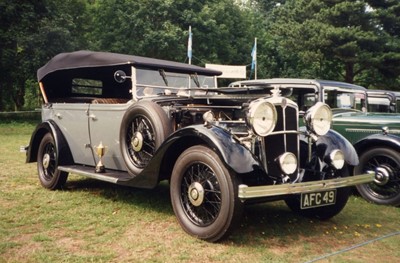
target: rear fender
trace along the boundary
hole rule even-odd
[[[59,158],[59,165],[66,165],[74,163],[73,158],[68,145],[60,129],[52,120],[40,123],[32,134],[27,153],[27,157],[26,162],[28,163],[37,161],[37,155],[40,144],[43,138],[47,133],[51,133],[55,141],[57,156],[62,156],[62,158]]]

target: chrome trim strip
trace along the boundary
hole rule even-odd
[[[344,187],[373,182],[376,174],[364,174],[360,175],[346,177],[326,180],[287,184],[274,185],[262,186],[254,186],[250,187],[243,184],[239,185],[239,190],[238,197],[243,200],[254,198],[276,196],[282,195],[295,194],[319,191],[338,188]]]
[[[371,129],[353,128],[346,128],[345,130],[348,132],[356,132],[373,133],[382,133],[382,129]],[[389,127],[388,132],[388,134],[400,134],[400,130],[396,129],[390,129]]]

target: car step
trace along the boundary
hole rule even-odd
[[[95,179],[113,183],[117,183],[123,181],[127,181],[133,178],[126,172],[124,172],[113,170],[106,170],[106,172],[102,173],[96,173],[94,167],[79,165],[69,165],[67,166],[58,166],[58,170],[70,173],[74,173],[86,176]]]

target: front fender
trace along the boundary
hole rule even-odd
[[[367,137],[366,137],[359,141],[354,144],[356,151],[360,154],[368,149],[370,149],[374,147],[385,147],[393,149],[399,152],[400,152],[400,136],[391,134],[374,134]]]
[[[26,162],[28,163],[37,161],[37,155],[40,143],[41,143],[42,139],[47,133],[51,133],[55,141],[57,155],[63,157],[59,159],[59,165],[66,165],[74,163],[73,158],[68,145],[62,133],[57,125],[53,121],[49,120],[38,124],[35,130],[32,134],[28,149],[27,154]]]
[[[221,159],[230,169],[239,174],[250,173],[256,170],[263,169],[261,164],[252,153],[227,131],[217,126],[206,127],[203,125],[196,125],[181,129],[170,137],[167,141],[167,147],[166,152],[171,153],[177,150],[181,153],[184,150],[194,145],[201,144],[207,145],[219,155]]]
[[[233,171],[238,174],[245,174],[264,170],[262,165],[253,154],[228,132],[222,128],[214,126],[210,127],[206,127],[202,125],[192,125],[194,126],[185,127],[170,135],[159,148],[147,166],[141,173],[128,183],[136,186],[155,187],[158,182],[164,179],[168,179],[172,173],[173,166],[181,153],[192,146],[201,144],[206,145],[215,151],[226,165],[228,169]]]
[[[326,135],[320,136],[316,142],[317,152],[323,154],[324,158],[329,155],[332,151],[336,149],[340,149],[344,154],[346,163],[352,166],[355,166],[359,164],[359,160],[358,155],[355,149],[351,143],[343,136],[339,133],[331,129]]]

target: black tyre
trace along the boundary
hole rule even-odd
[[[337,190],[336,197],[336,203],[332,205],[325,206],[313,208],[303,209],[300,208],[301,204],[301,195],[295,195],[291,196],[285,200],[286,203],[291,210],[303,216],[313,218],[317,218],[321,220],[326,220],[331,218],[338,214],[342,211],[346,204],[348,200],[351,190],[348,186],[343,188],[339,188],[335,190]],[[345,177],[349,175],[348,169],[345,165],[341,170],[335,172],[335,177]]]
[[[232,229],[234,229],[240,221],[243,209],[242,204],[238,198],[238,182],[236,176],[227,170],[217,154],[210,149],[204,146],[193,146],[182,153],[175,164],[172,174],[170,192],[173,209],[178,220],[183,229],[188,233],[198,238],[212,242],[220,240],[228,235]]]
[[[165,112],[160,106],[152,102],[147,101],[143,101],[135,104],[127,110],[122,121],[120,133],[120,142],[121,152],[129,172],[134,176],[140,173],[149,162],[156,151],[165,139],[172,131],[171,125]]]
[[[57,167],[59,161],[53,136],[48,132],[43,138],[39,146],[38,153],[37,165],[39,178],[41,185],[46,188],[53,190],[62,188],[67,180],[68,174],[67,172],[59,171]]]
[[[360,164],[355,169],[355,173],[358,174],[369,172],[377,172],[379,177],[375,182],[355,186],[363,198],[376,204],[385,205],[400,206],[400,154],[392,149],[386,148],[373,148],[360,155]]]

